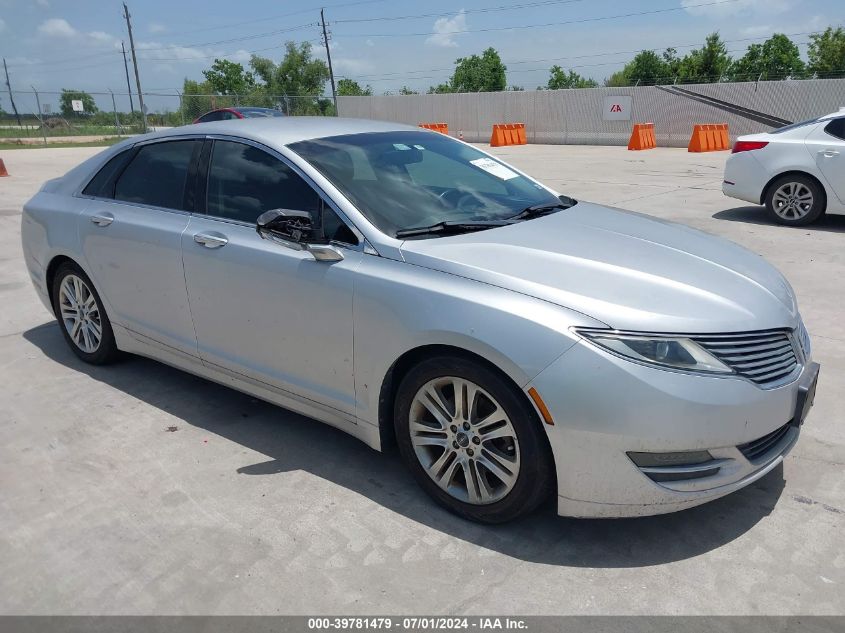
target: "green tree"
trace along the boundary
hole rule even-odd
[[[455,60],[456,67],[449,83],[452,92],[482,92],[503,91],[507,88],[506,68],[496,50],[490,46],[480,55],[473,55]]]
[[[328,67],[324,61],[312,58],[311,44],[307,42],[296,43],[290,41],[285,44],[285,55],[278,65],[269,59],[253,55],[250,62],[251,69],[262,82],[259,92],[277,99],[281,99],[287,114],[331,114],[332,108],[331,100],[322,98],[329,75]]]
[[[823,33],[811,35],[808,50],[808,59],[807,70],[812,73],[816,73],[822,77],[845,77],[845,30],[841,27],[834,28],[828,27]]]
[[[802,76],[804,69],[804,64],[800,57],[799,49],[785,34],[776,34],[761,44],[751,44],[743,57],[735,61],[730,68],[730,75],[735,79],[741,81],[754,80],[762,76],[763,79],[779,79],[788,76]]]
[[[62,89],[60,99],[60,106],[61,112],[64,117],[70,117],[80,114],[73,111],[72,101],[77,100],[82,101],[85,114],[96,114],[98,109],[92,95],[86,92],[77,90]]]
[[[677,54],[677,49],[670,47],[665,49],[661,56],[664,64],[664,72],[665,70],[667,80],[676,78],[679,73],[682,59]]]
[[[419,93],[404,85],[399,89],[398,94],[401,95],[412,95],[419,94]]]
[[[446,83],[442,83],[435,86],[430,86],[427,92],[429,94],[444,94],[449,93],[456,92],[448,82]]]
[[[668,74],[665,63],[662,58],[653,51],[649,50],[644,50],[639,53],[624,67],[622,72],[629,85],[653,85],[666,78]]]
[[[242,65],[228,60],[215,59],[210,69],[203,71],[203,75],[214,93],[225,95],[246,95],[255,89],[256,85],[253,73],[246,71]]]
[[[199,82],[185,78],[183,85],[181,104],[183,115],[186,121],[192,121],[197,117],[213,109],[212,100],[208,95],[211,94],[212,89],[208,84]]]
[[[623,69],[615,72],[608,77],[604,81],[604,85],[607,87],[622,87],[631,85],[629,82]]]
[[[370,96],[373,94],[371,86],[368,85],[362,88],[358,83],[351,79],[345,78],[339,80],[337,84],[337,92],[338,96]]]
[[[597,82],[591,79],[582,76],[573,70],[566,72],[558,65],[553,65],[550,69],[550,76],[546,86],[547,89],[553,90],[571,88],[588,88],[597,87]]]
[[[690,51],[680,62],[678,70],[679,80],[689,82],[716,82],[729,70],[732,62],[725,45],[718,33],[714,32],[706,37],[704,47]]]

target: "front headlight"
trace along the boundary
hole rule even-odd
[[[689,338],[616,332],[605,330],[576,329],[579,335],[606,350],[632,360],[653,365],[689,371],[715,373],[733,373],[730,368]]]

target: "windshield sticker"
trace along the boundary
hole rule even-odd
[[[480,159],[471,160],[470,163],[479,168],[503,180],[507,180],[518,177],[518,174],[501,164],[489,158],[478,158]]]
[[[403,151],[412,149],[411,148],[411,147],[405,144],[399,143],[394,143],[393,145],[394,149]]]

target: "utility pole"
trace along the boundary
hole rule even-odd
[[[5,58],[3,58],[3,62],[6,80],[6,84],[8,89],[11,105],[17,121],[19,127],[22,126],[21,120],[18,112],[15,105],[11,88],[8,71]]]
[[[329,42],[324,14],[324,9],[321,9],[321,16],[323,39],[325,46],[327,57],[332,93],[336,116],[338,115],[337,106],[337,96],[334,76],[333,73]]]
[[[131,90],[131,84],[128,71],[128,67],[124,43],[122,40],[121,44],[124,63],[126,79],[131,111],[134,116],[134,107]]]
[[[41,127],[43,142],[45,146],[47,144],[46,133],[46,126],[44,125],[43,116],[41,112],[41,107],[39,95],[35,87],[31,85],[31,87],[35,95],[37,108],[37,120],[41,123]]]
[[[145,133],[147,130],[146,114],[143,99],[136,53],[135,49],[129,10],[125,2],[123,3],[124,11],[124,16],[126,20],[130,42],[131,53],[133,61],[136,84],[139,102],[139,107],[142,113],[143,127]]]

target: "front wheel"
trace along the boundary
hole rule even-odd
[[[801,226],[814,222],[825,212],[826,204],[825,193],[815,180],[800,174],[787,174],[774,182],[768,189],[765,204],[770,217],[776,222],[784,225]]]
[[[481,363],[458,357],[435,357],[422,362],[412,369],[401,382],[395,405],[395,426],[400,452],[420,485],[440,504],[463,517],[486,523],[501,523],[528,513],[548,497],[553,488],[554,472],[550,450],[537,415],[520,392],[505,378]]]

